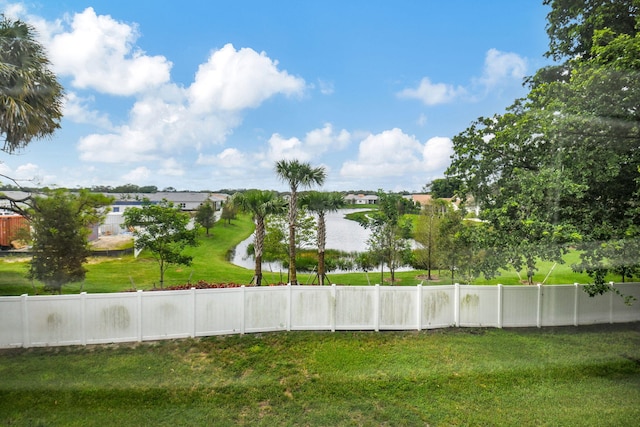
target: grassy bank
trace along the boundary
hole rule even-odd
[[[252,234],[253,226],[250,216],[241,215],[230,224],[218,223],[210,232],[210,236],[200,235],[200,246],[186,250],[193,256],[193,264],[189,266],[171,266],[166,273],[165,285],[192,283],[202,280],[209,282],[249,284],[253,276],[253,270],[236,266],[227,261],[229,253],[239,243]],[[64,285],[63,293],[76,293],[83,291],[94,293],[105,292],[115,292],[137,289],[147,290],[159,286],[159,273],[157,261],[150,254],[144,250],[138,258],[128,255],[115,258],[103,257],[92,257],[86,266],[87,274],[84,282]],[[33,282],[27,279],[28,265],[27,257],[0,257],[0,295],[43,294],[43,285],[37,281]],[[564,264],[540,263],[538,273],[533,277],[536,283],[543,282],[551,284],[590,283],[588,275],[574,273],[571,269],[571,264],[578,261],[578,252],[573,252],[566,255]],[[455,283],[459,278],[451,279],[449,271],[432,271],[437,280],[428,282],[425,278],[425,271],[411,271],[397,272],[395,285],[439,285]],[[348,285],[390,284],[389,272],[385,270],[383,279],[380,272],[336,274],[329,272],[329,279],[334,283]],[[519,276],[515,271],[504,270],[499,277],[488,280],[481,277],[474,280],[473,284],[488,285],[492,284],[519,285],[524,273]],[[280,271],[263,271],[265,283],[275,283],[287,280],[287,270]],[[314,275],[299,272],[298,279],[301,284],[309,284],[314,282]],[[621,280],[619,276],[611,276],[606,279],[614,281]]]
[[[221,337],[131,345],[7,350],[0,352],[0,425],[96,426],[109,425],[424,425],[617,425],[636,425],[640,412],[640,324],[614,326],[524,330],[449,329],[415,333],[303,332]]]

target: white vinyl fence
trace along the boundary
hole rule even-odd
[[[639,300],[632,305],[626,305],[621,297],[612,292],[591,298],[585,293],[582,285],[524,286],[466,286],[462,285],[401,287],[395,286],[305,286],[247,287],[220,289],[165,291],[45,296],[0,297],[0,348],[44,346],[80,345],[275,331],[306,330],[418,330],[456,326],[465,327],[532,327],[613,323],[640,321],[640,283],[614,284],[622,294],[634,296]]]

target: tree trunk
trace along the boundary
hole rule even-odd
[[[256,228],[255,232],[254,251],[255,264],[254,277],[254,281],[256,286],[261,286],[262,276],[262,260],[264,241],[265,228],[263,219],[259,218],[255,220]]]
[[[321,286],[324,286],[325,276],[325,256],[326,234],[326,225],[323,213],[319,213],[318,216],[318,274]]]
[[[293,189],[292,189],[289,207],[289,283],[292,285],[297,285],[296,264],[295,266],[296,258],[296,250],[295,233],[297,217],[297,195]]]

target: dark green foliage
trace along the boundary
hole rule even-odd
[[[33,233],[33,256],[30,264],[29,277],[43,282],[47,290],[59,292],[64,284],[84,280],[86,271],[83,266],[89,254],[87,238],[90,233],[90,227],[98,224],[102,220],[101,208],[109,204],[111,199],[83,190],[78,193],[70,193],[65,190],[48,191],[45,196],[35,196],[32,201],[32,207],[29,211]]]
[[[214,226],[215,222],[215,214],[216,210],[214,204],[208,200],[199,206],[196,212],[195,218],[196,222],[206,230],[206,235],[209,236],[209,230]]]

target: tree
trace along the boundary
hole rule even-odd
[[[442,179],[435,179],[425,186],[424,191],[430,193],[433,198],[453,198],[458,191],[460,186],[460,181],[454,178],[447,177]]]
[[[191,265],[192,257],[184,254],[183,250],[188,246],[197,246],[197,227],[189,228],[190,216],[176,208],[173,203],[166,200],[154,205],[145,199],[142,208],[129,208],[123,214],[126,226],[135,228],[134,232],[136,249],[147,248],[158,262],[160,273],[160,287],[163,288],[165,273],[169,266],[174,264],[183,265]]]
[[[418,218],[414,239],[421,247],[421,249],[416,250],[416,260],[415,265],[419,267],[427,270],[427,280],[433,280],[432,271],[437,265],[439,261],[440,239],[439,226],[441,219],[448,210],[446,202],[440,199],[432,199],[429,203],[424,205]]]
[[[62,286],[67,283],[81,281],[85,279],[86,270],[83,266],[90,253],[87,240],[91,226],[99,224],[103,219],[107,211],[103,208],[111,203],[112,199],[99,194],[93,194],[85,190],[75,193],[60,189],[52,191],[46,191],[44,195],[34,196],[31,202],[31,207],[27,212],[31,221],[33,244],[32,248],[33,256],[30,264],[29,277],[43,282],[46,290],[61,293]]]
[[[195,217],[195,221],[206,230],[206,235],[209,236],[209,231],[214,225],[216,220],[215,215],[216,210],[214,204],[209,200],[207,200],[198,207]]]
[[[40,138],[49,136],[60,127],[63,105],[63,89],[55,75],[49,68],[50,64],[43,47],[36,39],[36,32],[33,27],[19,20],[11,20],[2,15],[0,21],[0,135],[4,136],[3,151],[11,153],[27,146],[33,138]]]
[[[318,216],[317,235],[318,257],[318,270],[317,274],[319,279],[320,285],[323,287],[326,275],[325,262],[326,228],[325,214],[328,212],[334,212],[345,206],[344,196],[340,193],[336,192],[327,193],[327,192],[310,191],[302,195],[300,199],[300,204],[305,207],[311,212]]]
[[[289,282],[293,285],[298,285],[295,266],[296,254],[296,246],[295,242],[296,228],[296,223],[298,216],[298,188],[310,188],[315,185],[322,185],[326,178],[326,170],[322,167],[313,167],[308,163],[295,160],[281,160],[276,162],[275,169],[277,175],[280,179],[288,184],[290,189],[288,218],[289,222]]]
[[[604,282],[605,275],[631,260],[640,258],[636,242],[640,237],[640,217],[636,214],[639,202],[640,126],[640,38],[637,33],[639,2],[630,0],[547,0],[552,7],[547,28],[551,39],[549,55],[556,59],[569,58],[560,65],[539,70],[529,81],[531,90],[526,98],[516,100],[505,114],[479,119],[454,139],[454,157],[447,175],[461,180],[464,191],[472,194],[482,207],[482,218],[488,221],[501,244],[512,251],[504,259],[516,267],[520,265],[527,267],[530,282],[536,259],[559,260],[568,243],[573,243],[581,252],[581,261],[573,268],[589,272],[595,285],[586,289],[593,295],[611,289]],[[625,275],[635,270],[633,265],[628,265]]]
[[[237,212],[237,207],[235,206],[231,203],[225,203],[222,207],[221,215],[220,219],[222,220],[226,220],[227,224],[231,224],[231,221],[236,218]]]
[[[285,211],[285,203],[274,191],[253,190],[249,190],[243,193],[237,193],[233,195],[230,204],[237,207],[243,211],[251,214],[255,225],[254,248],[255,270],[252,281],[256,286],[260,286],[262,282],[262,266],[264,245],[265,233],[265,219],[268,215],[277,214]]]
[[[367,242],[372,258],[378,260],[382,267],[385,263],[390,271],[392,285],[395,280],[395,272],[398,267],[407,264],[410,257],[411,251],[409,239],[411,235],[411,223],[402,218],[400,212],[405,205],[403,198],[398,194],[384,193],[381,189],[378,193],[379,200],[378,204],[379,208],[368,217],[362,225],[373,230]],[[381,268],[381,281],[384,280],[383,268]]]

